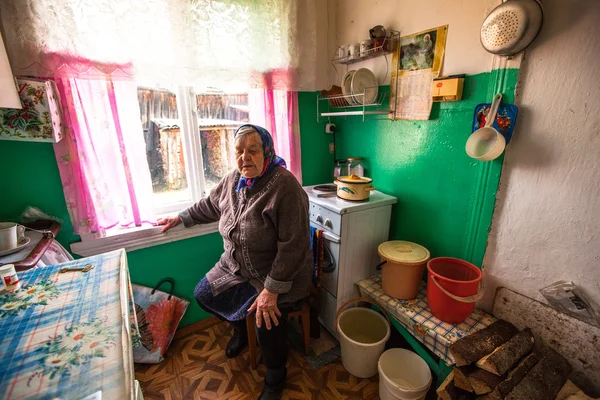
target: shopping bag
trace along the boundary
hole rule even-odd
[[[147,287],[135,284],[132,285],[135,311],[138,327],[139,337],[133,339],[133,350],[134,362],[151,364],[161,362],[166,351],[172,340],[179,323],[189,305],[189,301],[172,295],[174,288],[174,281],[171,277],[160,280],[154,288]],[[166,282],[170,283],[171,287],[168,293],[158,290],[161,285]]]

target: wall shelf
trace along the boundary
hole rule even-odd
[[[356,116],[362,116],[364,122],[369,116],[369,119],[387,119],[390,112],[389,108],[386,102],[388,98],[389,93],[378,92],[373,102],[362,104],[364,97],[368,99],[374,96],[368,92],[378,88],[365,88],[365,92],[352,95],[336,95],[328,96],[318,95],[317,100],[317,121],[320,122],[322,118]]]
[[[390,30],[390,34],[388,37],[384,38],[381,46],[378,46],[368,50],[363,54],[359,56],[354,58],[344,57],[338,57],[333,59],[332,62],[346,65],[355,63],[366,60],[385,55],[393,53],[398,45],[399,44],[400,34],[398,31]]]
[[[359,111],[347,111],[331,112],[321,113],[322,118],[323,117],[348,116],[357,116],[380,115],[388,115],[390,111],[375,111],[361,110]]]
[[[389,110],[389,93],[380,93],[378,85],[377,87],[365,87],[363,93],[324,95],[322,94],[317,97],[317,122],[321,122],[321,118],[357,116],[362,116],[363,121],[374,119],[388,119],[393,116],[394,112]],[[390,30],[388,36],[383,38],[383,42],[379,46],[369,49],[359,56],[354,58],[346,57],[337,57],[332,59],[333,63],[343,64],[347,66],[358,62],[393,53],[397,50],[400,42],[400,31]],[[340,91],[339,86],[336,90]]]

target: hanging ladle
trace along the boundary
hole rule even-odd
[[[469,156],[480,161],[488,161],[493,160],[500,156],[504,150],[506,145],[506,141],[503,135],[496,130],[493,126],[502,97],[502,94],[498,93],[494,98],[489,112],[486,118],[486,122],[485,126],[480,128],[471,134],[466,144],[466,151]]]

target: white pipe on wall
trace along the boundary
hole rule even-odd
[[[3,41],[2,35],[0,33],[0,108],[16,108],[21,109],[22,105],[18,94],[17,89]]]

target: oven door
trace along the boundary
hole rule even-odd
[[[337,298],[338,279],[340,251],[340,238],[332,233],[323,230],[323,238],[324,250],[321,279],[321,286],[331,294],[332,296]]]

